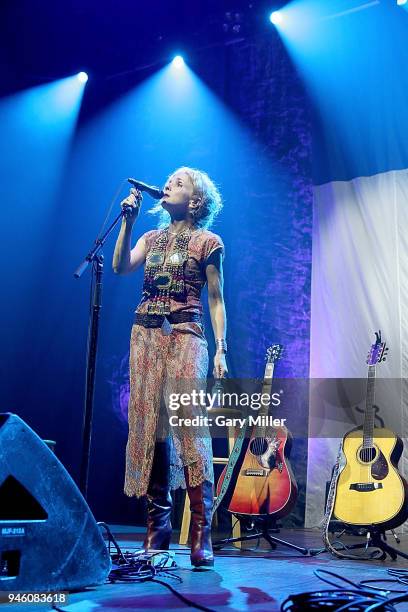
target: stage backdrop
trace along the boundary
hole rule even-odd
[[[374,332],[380,330],[390,349],[386,361],[378,365],[375,397],[376,425],[382,424],[407,438],[407,396],[405,384],[407,373],[408,259],[407,255],[408,175],[407,53],[408,13],[395,3],[366,3],[353,10],[336,11],[334,6],[303,0],[304,9],[315,5],[317,13],[303,40],[294,36],[287,41],[300,68],[314,103],[313,141],[314,193],[311,308],[310,371],[311,376],[306,521],[307,526],[317,526],[323,518],[326,482],[330,479],[340,440],[345,432],[362,423],[366,397],[367,353],[375,339]],[[406,454],[401,463],[402,472],[408,475]]]
[[[375,404],[378,408],[376,426],[383,420],[385,426],[407,439],[408,427],[406,378],[408,373],[408,258],[407,254],[408,192],[408,170],[398,170],[367,177],[360,177],[347,182],[333,182],[316,187],[314,206],[311,343],[311,382],[310,405],[307,504],[306,525],[317,526],[322,519],[325,496],[325,482],[330,479],[331,469],[335,462],[340,439],[351,428],[362,423],[367,373],[366,359],[370,346],[375,340],[374,331],[380,330],[390,350],[385,361],[377,366]],[[408,476],[407,445],[401,466],[402,472]],[[323,385],[321,378],[336,379]]]

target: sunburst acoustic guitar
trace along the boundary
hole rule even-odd
[[[367,358],[368,372],[366,404],[363,426],[348,432],[343,438],[342,449],[346,464],[341,471],[337,483],[333,513],[338,520],[350,525],[367,526],[377,525],[384,530],[393,528],[402,524],[408,517],[407,492],[407,483],[398,471],[397,467],[403,448],[402,440],[392,431],[383,427],[379,428],[374,427],[374,389],[377,364],[384,360],[388,350],[385,343],[381,341],[381,332],[377,332],[376,341],[371,347]]]
[[[260,425],[253,425],[250,437],[246,439],[235,465],[233,473],[226,493],[223,497],[227,509],[234,514],[255,516],[272,515],[276,518],[281,518],[289,513],[297,498],[297,485],[290,466],[289,459],[291,443],[291,437],[286,427],[274,428],[263,424],[270,414],[270,406],[265,406],[258,411]],[[282,345],[276,344],[267,349],[267,360],[262,388],[262,392],[271,395],[272,382],[275,362],[279,359],[282,351]],[[225,467],[217,483],[217,495],[220,495],[223,483],[228,466]]]

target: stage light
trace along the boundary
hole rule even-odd
[[[82,71],[77,74],[77,76],[78,80],[82,83],[86,83],[88,79],[88,74]]]
[[[184,60],[182,56],[178,55],[173,58],[172,63],[176,68],[180,68],[184,66]]]
[[[397,5],[403,5],[407,3],[407,0],[397,0]]]
[[[274,25],[278,25],[282,23],[283,19],[283,17],[282,12],[278,11],[273,11],[270,15],[270,20]]]

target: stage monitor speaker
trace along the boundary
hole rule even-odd
[[[111,561],[101,532],[86,502],[65,468],[43,441],[24,421],[14,414],[0,414],[0,591],[67,591],[80,589],[84,587],[104,583],[111,569]]]

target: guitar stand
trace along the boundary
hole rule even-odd
[[[278,544],[295,550],[299,552],[303,555],[308,555],[309,550],[303,547],[298,546],[287,541],[271,535],[270,532],[279,533],[280,529],[276,527],[276,521],[270,522],[266,519],[260,521],[262,526],[255,531],[257,532],[250,535],[238,537],[221,539],[213,542],[213,546],[217,551],[227,544],[246,541],[255,540],[262,538],[268,542],[272,550],[276,549]]]
[[[398,556],[408,560],[408,554],[401,551],[391,546],[386,542],[387,538],[384,530],[382,531],[374,528],[367,531],[367,541],[365,544],[361,543],[357,544],[347,545],[347,549],[352,550],[367,548],[376,548],[382,550],[382,555],[377,559],[381,560],[385,560],[388,554],[391,559],[395,561]],[[398,545],[401,541],[392,529],[391,532],[395,539]]]

